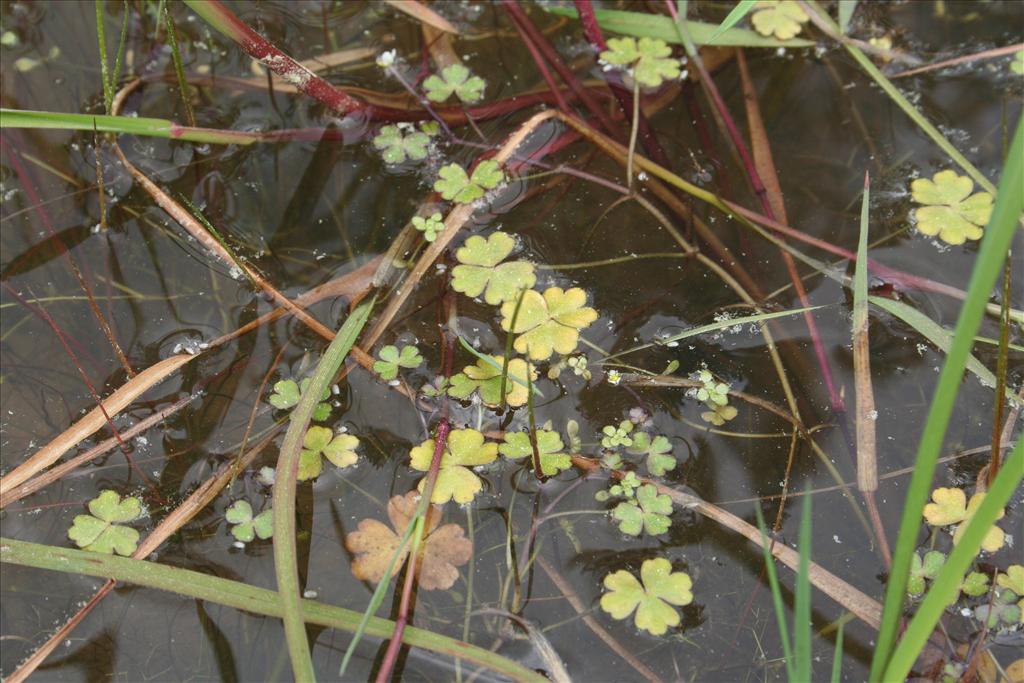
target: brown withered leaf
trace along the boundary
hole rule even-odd
[[[403,535],[414,515],[420,496],[414,489],[403,496],[393,496],[386,509],[393,529],[378,520],[368,518],[360,521],[357,530],[347,535],[345,541],[346,548],[356,555],[351,568],[357,578],[377,583],[384,575],[393,554],[399,546]],[[457,567],[467,563],[472,554],[472,542],[464,536],[463,528],[453,523],[439,526],[443,507],[434,505],[428,509],[424,545],[418,561],[419,585],[424,590],[446,589],[451,587],[458,577]],[[401,554],[394,568],[395,574],[401,568],[408,553],[408,546]]]

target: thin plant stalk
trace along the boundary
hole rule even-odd
[[[174,20],[171,14],[169,4],[163,4],[163,15],[166,25],[167,39],[171,49],[173,63],[178,81],[179,88],[189,126],[195,127],[196,123],[189,95],[190,89],[185,74],[177,38],[177,33]]]
[[[1011,295],[1012,265],[1012,252],[1007,257],[1004,267],[1000,323],[1000,332],[998,348],[996,379],[995,405],[993,417],[992,450],[987,473],[987,482],[990,486],[994,481],[1000,469],[1000,455],[1002,438],[1003,422],[1002,416],[1005,400],[1004,393],[1006,389],[1007,364],[1010,324],[1009,314]]]

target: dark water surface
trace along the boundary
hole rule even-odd
[[[6,473],[95,405],[58,335],[11,292],[52,315],[99,395],[107,395],[127,379],[58,244],[68,247],[130,363],[137,370],[226,333],[272,309],[270,302],[189,238],[129,176],[102,143],[109,230],[100,231],[93,134],[24,130],[4,132],[0,242],[2,248],[0,446]],[[517,553],[524,553],[532,518],[564,493],[539,529],[535,549],[617,641],[666,680],[762,680],[786,677],[760,549],[714,523],[677,507],[667,536],[624,537],[593,497],[608,484],[600,475],[579,483],[571,470],[540,486],[518,464],[502,459],[484,470],[485,491],[466,509],[449,503],[445,518],[471,530],[476,556],[451,589],[420,594],[414,624],[471,642],[535,668],[545,667],[536,648],[502,617],[475,611],[514,608],[505,547],[510,523]],[[434,170],[386,167],[370,143],[376,123],[333,120],[345,140],[294,141],[246,146],[203,145],[121,136],[128,157],[171,194],[199,205],[241,256],[290,297],[364,265],[385,250],[430,193]],[[885,264],[964,289],[978,246],[945,247],[909,226],[909,180],[950,166],[941,151],[837,48],[823,41],[819,49],[747,50],[791,225],[841,247],[855,248],[864,171],[872,177],[871,255]],[[258,394],[262,381],[297,375],[316,361],[325,344],[288,316],[203,355],[131,404],[115,421],[120,430],[191,393],[194,401],[129,444],[135,469],[117,449],[2,511],[3,536],[66,547],[70,522],[102,488],[143,497],[151,515],[136,526],[145,534],[222,463],[236,456],[255,405],[250,442],[272,428],[276,416]],[[37,680],[282,680],[291,676],[280,620],[123,584],[101,602],[39,669]],[[578,420],[586,453],[597,454],[601,428],[643,408],[655,433],[668,435],[679,465],[664,478],[753,523],[756,497],[779,495],[790,455],[790,424],[740,402],[738,417],[715,432],[700,418],[701,404],[682,389],[613,387],[596,365],[590,383],[563,371],[560,383],[541,377],[536,422]],[[359,465],[298,486],[300,574],[308,596],[362,612],[373,587],[352,577],[343,539],[365,517],[383,519],[387,498],[410,491],[422,474],[408,468],[408,454],[436,419],[359,367],[341,384],[332,420],[361,438]],[[605,187],[577,178],[548,187],[549,176],[514,182],[467,226],[468,234],[500,229],[520,238],[521,256],[542,264],[569,264],[679,249],[649,212]],[[821,461],[802,439],[793,454],[790,490],[829,488],[814,495],[814,560],[868,595],[881,600],[885,567],[861,520],[849,417],[833,412],[803,319],[790,316],[774,327],[806,425],[820,425],[813,438],[854,494],[848,502]],[[723,309],[749,315],[734,292],[692,259],[659,258],[583,268],[538,270],[538,286],[583,287],[600,316],[583,336],[611,353],[710,321]],[[93,3],[3,3],[0,21],[20,42],[2,49],[2,105],[11,108],[98,113],[103,109]],[[182,6],[174,8],[187,73],[196,79],[195,116],[200,127],[255,130],[323,126],[334,118],[310,99],[226,80],[253,77],[249,57]],[[1008,132],[1021,110],[1021,82],[1001,58],[896,81],[986,176],[997,179]],[[262,2],[235,6],[241,17],[300,60],[348,47],[395,48],[415,79],[423,44],[417,23],[379,3]],[[881,474],[909,467],[944,355],[905,324],[877,310],[872,316],[871,345]],[[945,4],[944,16],[924,2],[862,5],[853,28],[861,38],[895,31],[896,45],[930,61],[1021,41],[1024,3]],[[280,436],[252,468],[149,559],[274,589],[271,543],[235,547],[222,513],[235,499],[270,500],[254,472],[276,461]],[[7,676],[93,594],[99,580],[3,565],[1,672]],[[687,83],[651,120],[676,174],[749,207],[758,206],[697,88]],[[707,366],[736,388],[779,404],[786,402],[762,336],[748,326],[633,353],[620,361],[656,373],[676,359],[681,377]],[[639,674],[599,640],[538,563],[522,582],[520,616],[540,628],[577,682],[640,680]],[[681,625],[659,639],[611,618],[597,607],[604,575],[660,555],[694,578],[694,602],[682,609]],[[544,84],[500,6],[441,2],[440,9],[466,32],[454,47],[487,82],[486,101],[496,101]],[[168,48],[153,39],[156,3],[131,3],[128,70],[151,78],[126,104],[127,112],[186,121]],[[839,284],[800,264],[836,384],[853,403],[850,296]],[[432,269],[381,342],[417,342],[427,362],[404,376],[414,388],[439,374],[438,298],[443,276]],[[699,203],[696,210],[736,254],[779,308],[799,307],[778,249]],[[943,456],[989,444],[994,394],[971,375],[965,378]],[[576,22],[560,20],[530,5],[529,14],[585,79],[601,76]],[[505,340],[495,308],[458,296],[458,326],[466,337],[499,354]],[[827,678],[841,607],[815,591],[815,677]],[[855,619],[846,624],[843,678],[865,679],[875,632]],[[625,171],[583,141],[546,158],[622,183]],[[453,680],[452,659],[414,648],[401,663],[402,680]],[[350,635],[311,627],[318,675],[334,679]],[[398,93],[369,57],[330,72],[336,84]],[[908,475],[883,478],[877,497],[889,540],[894,540]],[[960,302],[938,294],[906,290],[902,300],[950,328]],[[940,466],[941,485],[968,485],[988,457],[982,452]],[[477,124],[484,141],[495,145],[537,109],[533,107]],[[730,60],[715,77],[736,119],[744,122],[738,67]],[[491,431],[508,427],[488,409],[452,403],[452,420]],[[380,640],[366,639],[345,678],[367,680],[384,653]],[[344,318],[345,301],[327,299],[310,312],[333,329]],[[795,545],[801,499],[793,498],[782,516],[781,540]],[[466,166],[481,152],[473,146],[447,145],[443,155]],[[121,5],[107,2],[106,38],[117,41]],[[45,57],[55,46],[60,53],[32,70],[18,70],[16,59]],[[1019,491],[1001,526],[1020,529]],[[979,343],[975,355],[994,369],[995,347]],[[950,636],[965,640],[971,626],[950,618]],[[529,143],[534,148],[563,131],[549,125]],[[1010,355],[1011,381],[1019,382],[1022,356]],[[722,5],[699,9],[709,21],[721,19]],[[999,325],[990,317],[979,334],[996,338]],[[395,616],[398,601],[389,594],[380,613]],[[78,447],[81,451],[110,435],[106,428]],[[779,509],[774,497],[762,503],[770,521]],[[789,604],[793,573],[781,569]],[[476,360],[460,349],[456,369]],[[521,408],[509,428],[529,423]],[[478,133],[462,127],[460,137],[479,142]],[[816,259],[835,257],[801,246]],[[592,365],[601,354],[584,345]]]

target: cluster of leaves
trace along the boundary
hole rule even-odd
[[[697,374],[695,379],[703,384],[696,392],[696,397],[705,403],[710,410],[701,413],[701,418],[705,421],[720,427],[737,416],[737,411],[735,407],[728,404],[728,394],[730,387],[727,383],[720,382],[706,369],[702,369]]]
[[[373,144],[376,149],[381,151],[383,160],[389,164],[400,164],[407,160],[418,161],[426,159],[428,155],[432,136],[437,134],[436,123],[432,126],[427,124],[421,125],[420,130],[416,130],[410,123],[384,125],[373,139]]]
[[[788,40],[795,37],[802,29],[802,24],[808,21],[809,17],[800,5],[794,0],[762,0],[755,5],[755,11],[751,16],[751,22],[758,33],[765,36],[773,36],[781,40]]]
[[[600,607],[615,619],[623,620],[635,612],[634,620],[637,627],[657,636],[665,635],[669,627],[676,627],[680,622],[680,615],[673,606],[684,606],[693,601],[692,580],[685,572],[673,572],[671,564],[665,557],[644,560],[640,570],[640,579],[628,571],[619,570],[605,576],[603,584],[607,591],[601,598]]]
[[[475,365],[464,367],[462,372],[451,377],[448,392],[450,396],[463,400],[467,399],[475,392],[479,392],[480,400],[489,407],[495,407],[500,404],[501,396],[502,372],[505,360],[504,356],[489,356],[490,360],[478,358]],[[527,375],[532,383],[538,376],[536,369],[524,359],[514,358],[509,361],[505,382],[505,401],[509,406],[516,407],[526,404],[528,400]]]
[[[585,355],[572,355],[570,356],[564,356],[557,362],[550,365],[547,374],[549,379],[556,380],[560,375],[562,371],[568,368],[572,371],[575,376],[580,377],[587,381],[592,380],[592,373],[588,366],[588,361]]]
[[[998,575],[996,579],[996,588],[991,602],[975,607],[974,612],[976,618],[986,624],[989,629],[1007,628],[1024,624],[1024,565],[1011,565],[1006,572]]]
[[[412,490],[406,494],[392,497],[387,504],[387,512],[392,528],[375,519],[369,518],[360,521],[356,530],[345,537],[346,548],[355,555],[351,568],[357,578],[375,583],[383,579],[397,551],[398,555],[393,564],[393,574],[400,570],[408,553],[408,544],[401,548],[403,537],[414,517],[421,496]],[[452,523],[441,525],[442,508],[433,504],[427,510],[423,541],[416,566],[420,588],[427,590],[449,589],[458,578],[458,567],[468,562],[473,552],[472,542],[466,538],[460,526]]]
[[[515,240],[505,232],[495,231],[487,238],[475,235],[468,238],[463,246],[456,251],[456,258],[460,264],[453,268],[451,285],[453,289],[470,297],[477,297],[483,294],[485,302],[490,305],[498,305],[508,301],[514,301],[522,290],[531,288],[536,282],[533,263],[524,261],[503,262],[515,247]]]
[[[984,499],[985,493],[975,493],[968,502],[964,490],[953,488],[938,488],[932,492],[932,502],[926,505],[923,511],[924,518],[929,525],[937,527],[953,526],[953,544],[958,544],[967,525]],[[1001,528],[994,524],[986,533],[981,545],[982,550],[993,553],[1002,548],[1005,542],[1005,534]],[[1001,511],[999,518],[1004,515]]]
[[[638,40],[632,37],[618,37],[607,40],[607,49],[600,53],[600,59],[611,67],[626,67],[634,80],[640,85],[653,88],[661,85],[665,80],[678,78],[681,74],[679,61],[671,57],[672,50],[664,40],[643,37]]]
[[[273,391],[267,400],[274,407],[281,410],[289,410],[295,407],[306,390],[310,381],[308,377],[297,383],[292,379],[281,380],[274,384]],[[331,407],[328,401],[330,397],[330,391],[325,389],[312,414],[312,420],[318,422],[325,421],[330,415]]]
[[[636,432],[632,438],[632,444],[626,451],[631,454],[644,456],[647,469],[653,476],[663,476],[669,471],[676,467],[676,459],[671,453],[672,447],[667,437],[660,435],[652,437],[645,432]]]
[[[251,542],[257,538],[264,540],[273,537],[273,510],[269,508],[255,515],[250,503],[244,500],[236,500],[225,512],[225,519],[231,526],[230,532],[235,539],[242,543]]]
[[[307,431],[304,437],[303,448],[300,453],[297,477],[299,481],[305,481],[317,478],[321,474],[323,465],[322,458],[326,459],[339,468],[343,469],[355,464],[359,458],[355,450],[359,444],[359,439],[351,434],[340,434],[336,435],[327,427],[312,426]]]
[[[465,66],[461,64],[452,64],[442,69],[439,74],[432,74],[423,81],[423,87],[428,98],[435,102],[443,102],[447,100],[454,94],[463,102],[468,103],[479,101],[482,97],[486,84],[483,79],[475,75]]]
[[[68,536],[80,548],[92,552],[130,556],[137,548],[140,533],[135,529],[125,525],[140,518],[143,513],[141,501],[137,497],[129,496],[123,498],[113,490],[103,490],[87,504],[89,514],[78,515],[74,518],[72,526],[68,531]]]
[[[952,245],[962,244],[967,240],[979,240],[983,234],[983,228],[989,221],[993,208],[993,196],[987,192],[972,193],[975,183],[968,177],[959,175],[951,170],[944,170],[935,174],[932,179],[920,178],[911,182],[912,198],[923,206],[913,211],[917,230],[927,236],[937,236],[945,242]]]
[[[585,306],[587,297],[586,292],[579,288],[564,289],[557,287],[550,287],[541,294],[535,290],[527,290],[520,301],[506,301],[501,307],[502,329],[517,335],[513,346],[517,352],[528,355],[530,359],[539,361],[546,360],[555,352],[565,355],[573,354],[579,341],[579,332],[597,319],[597,311]],[[512,317],[515,316],[515,328],[512,329]]]
[[[497,459],[498,445],[492,442],[485,442],[483,434],[475,429],[452,430],[448,436],[440,462],[440,468],[431,498],[432,504],[444,504],[451,500],[461,504],[470,503],[482,488],[481,478],[470,468],[491,463]],[[435,439],[429,439],[410,450],[410,464],[412,468],[424,472],[429,470],[436,444]],[[418,489],[422,493],[426,483],[426,477],[419,482]]]
[[[650,535],[659,535],[667,532],[671,525],[672,502],[668,495],[658,493],[657,487],[652,484],[641,483],[634,472],[627,472],[619,483],[611,485],[608,491],[598,492],[595,496],[598,500],[603,501],[613,498],[623,498],[612,511],[612,517],[617,521],[620,531],[629,535],[638,536],[643,531]]]
[[[935,580],[947,560],[947,556],[939,551],[932,550],[925,553],[923,557],[918,553],[914,553],[911,558],[911,570],[907,585],[907,592],[911,597],[916,598],[924,594],[927,586],[926,581]],[[961,585],[961,592],[969,596],[976,597],[987,593],[989,579],[987,575],[979,572],[970,572],[965,578]]]
[[[399,372],[399,368],[414,369],[420,366],[423,360],[417,347],[413,345],[405,345],[399,350],[396,346],[386,345],[378,351],[378,360],[374,362],[373,369],[383,379],[387,381],[395,380]]]
[[[428,242],[433,242],[444,228],[444,222],[440,212],[435,212],[429,216],[413,216],[412,221],[414,228],[423,233],[424,239]]]

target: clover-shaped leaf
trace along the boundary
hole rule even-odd
[[[618,426],[612,425],[607,425],[603,427],[602,432],[603,436],[601,440],[601,445],[605,448],[612,449],[621,446],[633,446],[633,440],[630,434],[635,426],[631,420],[622,420]]]
[[[642,484],[634,472],[627,472],[622,478],[615,483],[611,485],[607,491],[601,491],[595,494],[595,499],[601,501],[605,501],[612,497],[621,497],[635,503],[636,497],[636,491]],[[602,466],[611,469],[617,469],[621,467],[621,457],[616,454],[606,454],[618,458],[618,463],[602,460]]]
[[[349,434],[340,434],[335,436],[331,430],[325,427],[313,426],[308,429],[304,437],[304,447],[300,453],[297,477],[299,481],[314,479],[322,473],[322,457],[326,458],[339,468],[345,468],[355,464],[358,458],[355,449],[359,444],[359,438]]]
[[[542,295],[535,290],[527,290],[522,299],[514,330],[510,329],[517,301],[506,301],[501,308],[503,329],[518,334],[513,345],[517,352],[527,354],[532,360],[547,360],[555,351],[564,355],[572,354],[578,344],[579,332],[597,319],[597,311],[586,306],[586,293],[581,288],[572,288],[563,291],[560,287],[550,287]]]
[[[672,446],[666,436],[658,435],[652,439],[646,432],[639,432],[632,436],[632,444],[627,450],[630,454],[646,455],[646,465],[649,472],[655,476],[663,476],[669,471],[675,468],[676,460],[671,454]]]
[[[392,345],[386,345],[378,351],[378,360],[374,362],[373,369],[386,381],[394,380],[397,376],[400,368],[414,369],[422,365],[423,359],[415,345],[404,345],[401,350]]]
[[[698,399],[707,403],[724,407],[728,402],[729,385],[716,380],[709,370],[703,369],[698,374],[698,380],[702,382],[703,386],[697,390],[696,395]]]
[[[441,194],[444,199],[451,200],[461,204],[470,203],[482,197],[485,191],[496,187],[505,180],[505,175],[496,161],[489,159],[480,162],[473,171],[471,178],[462,167],[454,163],[446,165],[439,170],[439,178],[434,185],[434,189]]]
[[[637,536],[643,531],[650,535],[658,535],[667,532],[671,524],[672,503],[670,496],[663,494],[658,494],[656,486],[649,484],[645,484],[636,489],[636,502],[626,501],[620,502],[613,511],[613,516],[619,523],[620,531],[626,534]]]
[[[382,156],[385,162],[391,164],[400,164],[408,159],[417,161],[427,158],[430,137],[424,132],[414,131],[404,134],[402,128],[397,125],[384,125],[373,139],[374,148],[382,151]]]
[[[972,180],[951,170],[944,170],[935,174],[931,180],[923,178],[914,180],[910,185],[914,200],[926,206],[915,209],[914,214],[917,230],[926,235],[932,236],[937,235],[945,242],[955,245],[962,244],[967,240],[976,240],[982,237],[984,225],[991,219],[993,197],[988,191],[971,194],[974,184]]]
[[[383,578],[407,528],[414,516],[420,497],[414,490],[406,494],[392,497],[388,502],[387,513],[393,529],[379,521],[367,518],[360,521],[356,530],[345,537],[346,548],[355,555],[351,568],[356,578],[377,583]],[[459,577],[457,567],[468,562],[472,554],[472,542],[464,536],[463,528],[456,524],[440,525],[442,507],[429,506],[424,527],[424,538],[418,558],[416,569],[419,579],[419,587],[425,590],[449,589]],[[393,573],[397,573],[402,567],[409,549],[406,545],[393,565]]]
[[[553,476],[571,467],[571,457],[563,452],[564,446],[562,439],[557,432],[538,428],[535,435],[542,468],[542,476]],[[528,433],[506,431],[504,435],[504,443],[499,446],[499,452],[507,458],[516,459],[528,457],[532,460],[533,450]]]
[[[483,293],[486,304],[495,305],[518,298],[520,290],[532,288],[536,280],[533,264],[525,261],[500,263],[512,252],[516,241],[506,233],[498,231],[485,238],[475,235],[468,238],[463,246],[457,250],[456,257],[460,264],[452,270],[452,288],[471,297],[476,297]]]
[[[273,388],[273,393],[266,399],[273,407],[283,410],[288,410],[298,404],[302,393],[306,391],[311,378],[304,378],[299,385],[292,379],[278,381]],[[330,404],[326,402],[330,397],[330,390],[325,388],[318,403],[313,410],[312,421],[324,421],[329,417],[331,410]]]
[[[485,443],[483,433],[473,429],[461,429],[450,432],[441,458],[439,471],[431,499],[433,504],[443,504],[453,499],[460,504],[471,502],[482,487],[481,479],[469,468],[493,462],[497,457],[497,443]],[[428,472],[435,448],[435,439],[429,439],[410,451],[411,467],[422,472]],[[425,478],[420,481],[418,489],[422,492],[426,482]]]
[[[983,595],[988,592],[989,586],[989,575],[978,572],[969,572],[961,585],[961,591],[968,596],[977,597]]]
[[[930,526],[943,526],[958,524],[953,536],[953,543],[958,544],[967,525],[984,498],[985,493],[977,493],[967,502],[965,493],[961,490],[953,488],[940,488],[933,491],[932,502],[926,505],[923,512],[924,518]],[[1005,539],[1005,534],[999,527],[993,524],[986,534],[981,545],[981,549],[990,552],[995,552],[1003,546]],[[1001,511],[999,518],[1004,515]]]
[[[671,605],[684,606],[692,602],[692,581],[685,572],[673,572],[670,562],[662,557],[643,561],[640,572],[640,580],[626,570],[619,570],[605,576],[603,583],[608,592],[602,596],[600,603],[602,609],[616,619],[625,619],[635,611],[635,626],[658,636],[665,634],[669,627],[677,626],[680,622],[679,614]]]
[[[756,31],[765,36],[774,36],[781,40],[787,40],[796,36],[801,30],[801,25],[809,20],[808,16],[795,0],[763,0],[755,6],[756,11],[751,15],[751,21]]]
[[[1024,596],[1024,566],[1015,564],[1008,567],[1004,573],[1000,573],[996,580],[996,584],[1002,588],[1013,592],[1018,596]]]
[[[910,576],[907,585],[907,592],[913,596],[919,596],[925,592],[926,584],[926,579],[934,579],[938,574],[946,560],[946,556],[938,551],[928,551],[923,558],[916,552],[912,555]]]
[[[738,411],[734,406],[724,405],[710,405],[711,410],[702,412],[701,417],[703,420],[717,426],[722,426],[727,421],[731,420],[736,417]]]
[[[104,490],[87,504],[90,514],[76,516],[68,533],[69,538],[79,547],[89,551],[110,554],[116,553],[125,556],[130,556],[136,549],[139,537],[138,531],[123,524],[136,520],[141,516],[143,510],[139,498],[128,496],[123,499],[114,490]]]
[[[481,77],[471,75],[471,71],[462,64],[453,64],[442,69],[440,75],[434,74],[426,78],[423,82],[423,87],[431,101],[438,102],[445,102],[454,92],[461,101],[469,103],[475,102],[481,99],[486,83]]]
[[[1024,609],[1024,599],[1017,604],[1013,604],[1019,597],[1012,591],[1004,589],[997,589],[994,600],[989,604],[981,605],[975,608],[974,613],[976,618],[986,623],[987,627],[991,629],[1012,627],[1022,623],[1022,609]],[[983,595],[985,591],[983,591],[977,595]]]
[[[433,242],[436,238],[443,230],[445,226],[440,212],[434,212],[430,217],[414,216],[412,220],[413,227],[424,234],[424,239],[428,242]]]
[[[273,509],[266,509],[254,517],[251,505],[246,500],[237,500],[225,512],[225,520],[233,525],[230,532],[237,540],[243,543],[251,542],[257,537],[263,540],[271,538],[273,534]]]
[[[452,397],[465,400],[475,391],[479,391],[480,399],[486,406],[495,407],[499,405],[501,398],[501,380],[504,356],[491,356],[492,363],[478,357],[475,365],[463,367],[463,372],[451,377],[448,393]],[[505,384],[505,399],[507,404],[514,407],[526,404],[528,400],[527,373],[530,373],[530,382],[535,382],[539,375],[533,365],[522,359],[516,358],[509,361]]]
[[[664,40],[643,37],[638,40],[632,37],[619,37],[607,39],[608,49],[601,52],[600,57],[606,64],[631,68],[633,78],[641,85],[647,87],[659,87],[665,79],[677,79],[680,74],[680,62],[671,57],[671,49]]]

